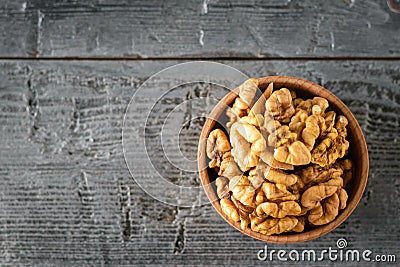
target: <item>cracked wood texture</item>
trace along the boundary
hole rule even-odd
[[[3,0],[0,4],[0,57],[99,57],[158,58],[162,57],[197,58],[233,57],[246,58],[287,57],[400,57],[400,14],[390,10],[386,0],[361,0],[315,1],[275,0],[269,1],[215,0],[161,1],[95,0],[81,1],[73,0],[65,1],[43,0]]]
[[[242,234],[231,227],[208,205],[185,208],[164,204],[146,194],[132,178],[124,159],[121,139],[124,114],[131,97],[148,77],[167,67],[184,62],[184,58],[231,60],[221,62],[236,68],[249,76],[290,75],[309,79],[331,90],[345,102],[356,116],[366,136],[370,157],[370,173],[367,189],[358,207],[345,223],[328,235],[306,243],[289,245],[268,244],[268,249],[321,249],[336,248],[336,239],[346,238],[350,249],[371,250],[376,254],[393,254],[400,258],[400,236],[399,223],[400,186],[398,175],[400,168],[399,120],[400,108],[400,14],[390,10],[386,1],[368,0],[310,1],[281,0],[263,1],[220,0],[179,1],[98,0],[0,0],[0,266],[36,265],[40,266],[191,265],[265,266],[271,262],[259,262],[257,253],[265,244]],[[213,104],[207,102],[181,106],[179,119],[168,121],[167,113],[185,101],[205,97],[221,98],[226,92],[222,87],[200,83],[178,87],[165,95],[154,106],[149,116],[151,123],[146,136],[147,148],[152,157],[154,169],[142,164],[143,158],[133,155],[131,159],[136,167],[132,172],[141,177],[155,177],[156,171],[175,184],[199,186],[197,173],[180,171],[163,157],[158,137],[162,124],[183,127],[178,136],[181,152],[187,159],[196,159],[197,143],[203,121],[195,118],[204,116]],[[158,96],[157,88],[169,85],[171,81],[161,79],[152,84],[147,96],[137,106],[130,122],[134,129],[140,122],[142,108],[153,104],[150,99]],[[208,201],[199,187],[192,195],[177,195],[184,200]],[[171,154],[176,164],[189,169],[181,154]],[[359,263],[335,262],[353,267]],[[167,137],[178,135],[167,128]],[[155,194],[164,189],[154,184]],[[314,261],[302,264],[318,266]],[[93,60],[105,57],[108,61]],[[292,261],[284,265],[296,265]],[[275,260],[273,264],[284,264]],[[327,265],[336,263],[324,261]]]
[[[50,266],[125,265],[207,265],[264,266],[271,263],[258,261],[257,253],[265,244],[242,234],[231,227],[208,204],[198,207],[184,208],[163,204],[144,193],[131,177],[124,160],[121,142],[121,131],[124,113],[132,95],[140,84],[153,73],[179,62],[172,61],[29,61],[1,60],[0,65],[0,238],[0,266],[31,265]],[[375,253],[400,255],[400,232],[399,228],[400,186],[398,176],[400,169],[399,115],[400,111],[400,68],[397,61],[319,61],[270,60],[239,61],[223,61],[250,76],[287,75],[302,77],[318,83],[329,89],[344,101],[356,116],[365,134],[370,154],[370,173],[367,189],[355,212],[336,230],[318,239],[305,243],[289,245],[268,244],[268,249],[318,249],[336,248],[336,239],[347,238],[348,248],[360,250],[369,249]],[[155,106],[150,117],[155,121],[164,119],[163,114],[184,100],[207,96],[221,97],[226,91],[207,84],[200,84],[190,87],[178,88],[175,94],[167,95]],[[189,158],[196,158],[197,141],[202,125],[202,120],[194,120],[180,132],[181,148]],[[176,183],[199,184],[198,176],[169,168],[163,170],[166,178]],[[206,105],[183,107],[183,113],[194,117],[205,112]],[[150,177],[155,175],[155,171],[138,164],[136,172],[147,172]],[[168,162],[161,157],[155,157],[155,166],[168,166]],[[148,148],[153,151],[159,151],[157,144],[150,142]],[[353,262],[335,262],[341,265],[356,266]],[[159,80],[153,87],[166,85],[166,81]],[[132,121],[134,126],[141,116],[139,105],[137,118]],[[145,97],[142,105],[153,105]],[[318,262],[306,262],[302,264],[318,266]],[[288,262],[284,265],[293,265],[297,263]],[[275,259],[275,264],[283,264]]]

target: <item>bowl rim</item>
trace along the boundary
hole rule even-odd
[[[305,91],[313,95],[326,98],[329,102],[330,106],[333,105],[335,110],[344,115],[349,121],[348,128],[354,137],[357,149],[361,157],[359,160],[361,166],[357,166],[356,173],[360,175],[360,180],[352,198],[348,202],[346,208],[340,212],[338,216],[331,222],[308,231],[299,233],[267,236],[253,231],[249,228],[242,230],[240,227],[240,222],[234,222],[222,212],[218,198],[210,181],[207,170],[206,147],[206,141],[210,132],[214,129],[215,124],[217,120],[225,110],[226,105],[230,105],[238,94],[238,87],[231,91],[222,98],[210,113],[205,122],[199,140],[197,160],[198,158],[198,170],[202,186],[213,207],[226,222],[241,232],[249,236],[262,241],[276,243],[284,244],[304,242],[320,237],[332,231],[344,222],[356,208],[362,197],[366,187],[368,179],[369,163],[367,144],[362,130],[356,119],[350,110],[340,99],[327,89],[313,82],[300,78],[289,76],[265,76],[257,79],[259,83],[259,88],[263,89],[267,87],[269,83],[273,82],[276,88],[286,87],[290,89]]]

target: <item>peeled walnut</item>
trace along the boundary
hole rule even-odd
[[[222,212],[226,214],[229,218],[236,222],[238,222],[240,219],[239,215],[238,210],[230,199],[224,198],[223,197],[220,201],[220,204]]]
[[[306,121],[309,116],[308,117],[308,112],[302,109],[297,109],[296,107],[296,112],[292,118],[289,124],[289,130],[294,133],[296,133],[297,136],[300,136],[306,124]]]
[[[258,115],[250,116],[245,116],[239,119],[239,122],[243,124],[249,124],[254,126],[258,128],[262,127],[264,122],[264,117],[260,114],[256,114]]]
[[[293,106],[295,107],[295,113],[290,120],[289,127],[292,132],[294,132],[300,136],[302,131],[303,131],[304,127],[306,127],[306,122],[307,118],[311,115],[312,111],[313,106],[315,110],[318,106],[319,108],[319,113],[322,115],[327,107],[325,102],[322,101],[317,98],[312,99],[304,100],[300,98],[296,98],[293,102]]]
[[[231,152],[235,160],[242,171],[246,171],[258,165],[260,155],[262,151],[266,149],[266,145],[265,140],[258,129],[253,125],[246,123],[237,122],[232,125],[230,135],[230,139],[232,147]]]
[[[336,129],[334,127],[331,132],[327,134],[323,140],[312,150],[311,155],[311,162],[315,164],[317,164],[323,167],[324,167],[331,164],[335,161],[337,157],[334,155],[329,155],[329,150],[333,145],[333,141],[337,138],[338,134]]]
[[[343,183],[342,179],[339,177],[334,177],[326,182],[313,186],[309,188],[302,194],[301,199],[301,203],[303,207],[308,208],[313,208],[319,204],[323,199],[327,198],[336,193],[338,189],[342,187]]]
[[[320,144],[313,149],[312,154],[311,162],[318,164],[321,166],[325,166],[333,164],[338,158],[342,158],[346,153],[349,147],[349,143],[346,139],[347,133],[346,127],[348,123],[347,119],[343,116],[339,116],[334,128],[333,128],[331,132],[327,134]]]
[[[232,192],[232,196],[243,204],[245,205],[252,206],[255,193],[255,189],[250,183],[247,177],[248,176],[239,176],[232,178],[229,183],[229,188]]]
[[[297,134],[291,131],[288,125],[282,125],[275,120],[274,125],[276,128],[275,135],[269,135],[268,140],[268,146],[271,146],[275,144],[276,148],[274,152],[274,157],[277,161],[292,165],[305,165],[309,163],[311,159],[311,155],[310,152],[304,144],[304,143],[300,141],[296,141],[298,137]]]
[[[276,134],[278,134],[278,144],[294,141],[297,136],[293,136],[293,132],[291,134],[289,130],[289,136],[287,136],[284,129],[277,132],[276,129],[282,126],[279,122],[267,117],[266,116],[263,124],[261,128],[260,126],[260,131],[266,143],[266,148],[262,151],[260,155],[260,159],[270,167],[282,170],[293,170],[294,166],[293,165],[278,161],[274,157],[274,149],[276,146],[277,138]],[[286,142],[282,140],[286,138]]]
[[[327,133],[331,132],[334,126],[336,117],[336,113],[334,111],[330,111],[326,113],[324,117],[325,123],[325,130],[321,132],[321,136],[325,136]]]
[[[313,107],[312,99],[305,100],[301,98],[295,98],[297,99],[293,100],[293,104],[295,108],[297,111],[301,110],[305,111],[308,116],[311,111],[312,105]]]
[[[241,228],[243,230],[247,229],[250,223],[250,218],[248,213],[240,212],[239,213]]]
[[[238,97],[236,97],[232,107],[228,107],[226,111],[226,114],[229,119],[229,120],[226,125],[228,130],[229,131],[233,123],[235,123],[238,119],[242,117],[247,116],[250,110],[247,104],[242,100]]]
[[[301,209],[301,211],[300,216],[304,216],[307,215],[311,208],[306,208],[302,206]]]
[[[339,209],[344,209],[346,207],[348,198],[348,195],[345,189],[341,188],[337,193],[338,193],[339,200],[340,202]]]
[[[267,143],[266,138],[268,135],[270,139],[273,136],[275,136],[275,129],[269,129],[270,125],[266,127],[265,122],[269,123],[269,120],[264,120],[263,116],[259,114],[252,116],[246,116],[240,119],[238,122],[244,124],[244,125],[249,124],[255,126],[260,134],[257,138],[260,138],[257,142],[252,144],[252,150],[256,151],[257,155],[259,154],[259,158],[262,162],[257,163],[260,164],[266,163],[269,166],[275,168],[286,170],[293,170],[293,165],[288,164],[276,161],[273,155],[273,150],[274,144],[270,146]],[[268,132],[269,131],[273,131],[274,133]],[[276,123],[280,123],[276,121]]]
[[[228,184],[229,184],[229,180],[227,178],[223,177],[220,177],[216,179],[215,183],[217,190],[217,194],[219,198],[229,198],[230,196],[230,192]]]
[[[293,165],[289,165],[286,167],[286,165],[276,164],[272,162],[271,166],[262,161],[260,161],[257,166],[249,171],[249,179],[251,183],[256,189],[260,187],[264,180],[267,179],[272,182],[286,185],[290,185],[295,183],[297,179],[297,176],[293,174],[287,174],[281,170],[275,167],[281,167],[285,168],[293,169]]]
[[[241,229],[243,230],[247,228],[250,223],[250,219],[249,217],[250,213],[252,213],[254,209],[255,208],[251,206],[247,206],[243,204],[232,196],[231,198],[232,202],[238,210],[239,215],[240,219]]]
[[[341,177],[334,177],[328,181],[315,186],[311,187],[304,192],[301,199],[301,204],[307,208],[312,208],[309,212],[308,219],[309,222],[314,225],[321,225],[326,224],[330,222],[335,219],[338,214],[339,208],[345,207],[345,203],[347,200],[347,193],[342,191],[343,181]]]
[[[283,218],[287,216],[296,216],[300,215],[301,211],[301,208],[299,204],[295,201],[285,201],[278,204],[271,202],[265,202],[258,205],[256,209],[256,213],[259,217],[260,216],[264,215],[269,216],[276,218]]]
[[[229,130],[233,123],[237,121],[239,117],[240,118],[249,114],[250,110],[251,104],[258,89],[258,79],[250,78],[243,83],[239,87],[239,95],[235,100],[232,108],[228,108],[226,114],[230,120],[227,124],[227,127]]]
[[[293,106],[292,102],[292,98],[291,94],[289,90],[285,88],[276,91],[271,94],[266,103],[275,119],[281,122],[289,122],[291,117],[295,112],[294,106]]]
[[[292,192],[297,198],[297,199],[301,199],[300,198],[301,193],[306,189],[304,189],[305,185],[302,180],[300,176],[296,175],[297,179],[296,183],[287,187],[288,191]]]
[[[291,131],[288,125],[282,125],[277,121],[275,121],[275,128],[276,126],[275,135],[271,133],[268,137],[268,145],[271,146],[280,147],[285,145],[290,144],[297,140],[298,137],[296,133]]]
[[[250,226],[252,231],[258,232],[258,225],[262,223],[267,217],[265,216],[260,217],[255,215],[256,214],[251,214],[249,215],[250,221]]]
[[[279,234],[290,231],[297,225],[298,221],[297,217],[292,216],[288,216],[280,219],[276,218],[259,219],[259,218],[250,217],[251,221],[251,229],[262,234],[270,235]]]
[[[210,133],[208,138],[207,141],[207,155],[211,160],[209,167],[212,168],[219,167],[221,163],[222,157],[225,153],[231,150],[231,147],[229,141],[227,137],[223,131],[219,129],[215,129]]]
[[[340,177],[343,173],[340,168],[331,168],[327,169],[326,167],[322,167],[316,164],[307,167],[303,169],[299,172],[299,174],[304,185],[309,185],[309,184],[313,185],[325,182],[331,179],[331,178]]]
[[[239,86],[239,97],[249,106],[251,106],[252,103],[256,93],[258,89],[258,80],[254,78],[247,79],[244,83]]]
[[[294,166],[291,164],[286,163],[277,161],[277,160],[273,158],[273,159],[270,165],[271,165],[272,168],[283,170],[294,170]]]
[[[295,132],[290,131],[289,126],[285,125],[280,125],[280,123],[276,121],[275,123],[276,127],[276,135],[269,135],[268,140],[268,146],[271,146],[275,144],[274,159],[279,162],[289,165],[287,166],[296,165],[304,165],[309,163],[311,159],[311,154],[305,146],[301,141],[296,141],[298,136]],[[291,169],[285,167],[281,169]]]
[[[256,101],[251,109],[251,111],[249,114],[249,115],[254,116],[258,114],[264,114],[265,112],[265,107],[266,101],[270,96],[272,94],[273,88],[273,83],[270,83],[260,98]]]
[[[238,176],[242,174],[243,173],[238,166],[230,152],[227,152],[223,155],[222,160],[222,161],[220,165],[220,169],[219,170],[218,175],[223,176],[229,179],[233,178],[234,176]]]
[[[240,212],[248,214],[252,213],[255,207],[254,205],[250,206],[244,204],[239,201],[233,196],[231,196],[231,200],[235,206],[239,211],[240,214]]]
[[[264,181],[265,177],[265,173],[269,171],[270,167],[266,164],[263,162],[259,162],[259,164],[254,168],[249,171],[249,174],[248,179],[253,187],[256,189],[260,188],[260,187]]]
[[[333,175],[330,180],[329,180],[325,182],[320,184],[321,185],[332,186],[336,186],[338,189],[343,187],[343,179],[339,176]]]
[[[340,115],[335,125],[336,130],[337,128],[338,133],[338,137],[335,141],[336,147],[335,145],[336,150],[337,148],[338,158],[341,158],[346,154],[349,147],[349,143],[346,139],[347,135],[347,131],[346,126],[348,125],[348,121],[346,117],[341,115]]]
[[[298,197],[289,191],[288,191],[286,186],[279,184],[275,184],[267,182],[264,182],[261,187],[268,201],[283,201],[296,200]]]
[[[299,142],[301,141],[296,141],[289,145],[282,146],[277,148],[274,153],[274,158],[278,161],[293,165],[305,165],[311,162],[311,156],[310,152],[304,144],[305,143]]]
[[[337,154],[337,158],[335,160],[338,158],[342,158],[346,154],[349,147],[349,143],[346,139],[347,135],[347,131],[346,126],[348,125],[348,121],[346,117],[345,117],[341,115],[337,117],[339,118],[335,124],[335,128],[336,128],[338,133],[338,137],[334,141],[334,145],[329,152],[335,155]]]
[[[267,116],[264,116],[264,118],[263,129],[269,134],[275,134],[277,128],[281,126],[281,123],[279,121],[275,120],[271,117]],[[276,142],[272,143],[275,144],[275,143]]]
[[[277,161],[274,157],[274,151],[267,147],[267,149],[261,152],[260,157],[261,161],[264,163],[265,163],[272,168],[278,169],[281,170],[293,170],[294,168],[295,167],[291,164],[289,164],[282,162]]]
[[[337,117],[339,118],[335,124],[335,128],[337,129],[339,136],[342,136],[343,138],[347,137],[347,130],[346,128],[348,124],[348,121],[346,117],[342,115],[341,115]]]
[[[324,98],[320,97],[314,97],[312,100],[312,105],[313,107],[317,105],[318,106],[321,108],[321,114],[324,114],[326,110],[329,106],[329,102]]]
[[[307,148],[307,149],[311,151],[314,147],[315,142],[318,137],[319,137],[320,133],[325,131],[325,120],[322,116],[322,110],[320,106],[316,105],[315,104],[312,108],[312,115],[307,118],[305,123],[305,127],[302,132],[302,138],[304,143]]]
[[[261,188],[260,188],[256,190],[255,198],[255,202],[254,202],[256,206],[257,206],[262,203],[268,201],[264,192]]]
[[[249,214],[253,212],[254,208],[254,206],[248,206],[241,203],[240,201],[236,200],[234,196],[231,196],[231,200],[235,207],[237,208],[240,219],[241,227],[242,231],[243,230],[247,228],[250,222]]]
[[[295,217],[299,220],[298,221],[294,228],[291,229],[292,232],[303,232],[306,224],[306,218],[303,216],[299,217]]]
[[[310,212],[308,216],[308,221],[313,225],[323,225],[328,223],[334,220],[338,214],[339,210],[339,198],[337,193],[335,193],[329,197],[326,198],[315,206]]]
[[[304,100],[300,98],[295,99],[293,102],[293,104],[297,111],[298,110],[304,110],[309,115],[311,114],[312,108],[313,106],[318,105],[321,109],[321,113],[322,115],[329,106],[329,105],[328,101],[324,98],[320,97],[313,97],[315,98],[311,99]]]
[[[353,163],[351,160],[347,159],[344,160],[335,162],[336,163],[332,166],[335,168],[340,168],[343,172],[342,179],[343,177],[343,187],[346,188],[348,187],[351,182],[353,176],[354,168]]]
[[[295,184],[297,181],[298,177],[294,174],[288,174],[280,170],[274,169],[272,168],[268,170],[266,177],[266,179],[270,181],[271,182],[278,184],[282,184],[286,186],[290,186]]]

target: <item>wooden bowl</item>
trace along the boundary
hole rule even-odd
[[[356,207],[360,200],[367,184],[369,165],[368,152],[366,142],[362,131],[356,119],[347,106],[337,97],[329,91],[321,86],[312,82],[303,79],[287,76],[270,76],[259,78],[259,88],[263,91],[273,81],[275,90],[283,87],[295,90],[300,97],[308,97],[319,96],[327,99],[330,105],[330,109],[335,111],[338,115],[343,114],[348,120],[348,140],[350,144],[349,154],[346,156],[354,162],[355,169],[350,189],[348,193],[349,196],[346,208],[340,212],[338,216],[331,222],[325,225],[300,233],[290,233],[268,236],[253,231],[249,228],[241,231],[240,222],[235,222],[228,218],[221,210],[220,204],[212,182],[217,178],[209,176],[211,172],[207,166],[206,145],[206,141],[211,131],[219,126],[216,123],[221,116],[224,116],[227,105],[231,105],[238,94],[238,88],[230,92],[224,97],[220,101],[211,112],[204,125],[200,137],[198,151],[198,167],[202,185],[211,203],[217,212],[232,226],[243,233],[252,237],[263,241],[284,244],[308,241],[319,237],[328,233],[333,230],[346,220]]]

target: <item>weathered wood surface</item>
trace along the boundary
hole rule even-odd
[[[257,253],[265,244],[240,233],[224,222],[210,205],[190,208],[182,208],[164,204],[152,198],[142,191],[130,176],[124,160],[121,143],[121,131],[124,113],[132,95],[140,84],[153,73],[177,62],[171,61],[99,62],[63,61],[0,61],[0,265],[34,264],[42,266],[129,265],[157,264],[180,265],[187,264],[264,266],[269,263],[257,261]],[[251,76],[280,75],[292,75],[312,80],[330,89],[346,103],[356,116],[365,133],[370,154],[370,176],[368,186],[359,206],[344,224],[326,236],[303,244],[291,245],[268,244],[270,249],[335,248],[337,238],[346,238],[351,249],[369,249],[376,253],[394,254],[400,257],[400,232],[399,228],[400,186],[398,175],[400,171],[400,124],[400,67],[397,61],[361,61],[357,62],[333,61],[265,61],[225,62]],[[161,118],[164,111],[188,98],[218,93],[203,84],[191,88],[185,87],[182,94],[167,96],[154,111],[154,118]],[[190,157],[196,157],[197,137],[201,128],[201,121],[195,121],[181,132],[183,140],[182,149]],[[197,176],[172,170],[166,172],[167,178],[179,183]],[[202,106],[196,106],[184,111],[193,116],[202,113]],[[158,166],[166,166],[167,162],[160,161]],[[305,262],[316,267],[321,263]],[[334,265],[325,260],[324,265]],[[138,171],[145,167],[138,164]],[[156,151],[160,147],[149,147]],[[347,263],[349,267],[358,263]]]
[[[84,1],[22,0],[3,0],[0,4],[0,57],[121,57],[138,58],[179,57],[244,57],[248,58],[279,57],[337,57],[350,56],[373,57],[400,57],[400,13],[392,12],[384,0],[295,1],[285,0],[261,1],[221,0],[157,1],[126,1],[115,0],[111,1],[95,0]]]

